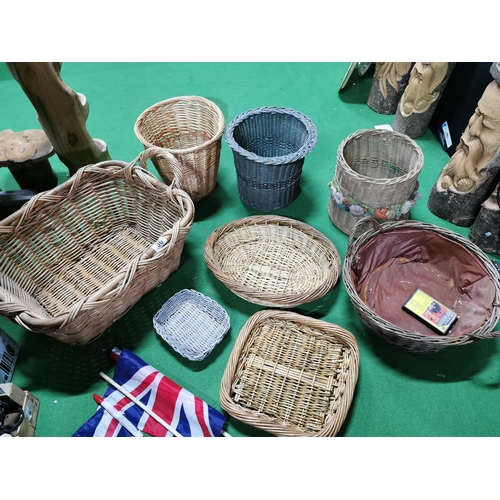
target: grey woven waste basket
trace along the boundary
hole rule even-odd
[[[305,157],[315,147],[317,140],[317,128],[307,116],[293,109],[280,107],[261,107],[244,112],[232,120],[225,130],[225,140],[233,152],[237,176],[238,193],[242,202],[248,207],[267,212],[278,210],[292,203],[300,192],[300,180]]]

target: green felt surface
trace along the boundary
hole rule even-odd
[[[214,229],[232,220],[259,213],[244,206],[238,196],[232,152],[223,140],[217,188],[213,194],[196,204],[195,222],[186,240],[180,267],[167,281],[146,295],[124,316],[95,341],[85,347],[71,347],[45,336],[29,332],[1,317],[0,327],[21,344],[21,351],[12,382],[38,396],[41,404],[35,436],[69,436],[97,410],[91,393],[103,394],[107,385],[98,375],[100,370],[112,376],[114,365],[106,352],[113,347],[128,348],[168,376],[218,409],[220,381],[237,335],[247,319],[264,307],[248,303],[233,294],[213,276],[204,263],[203,248],[205,240]],[[318,128],[318,146],[306,157],[301,183],[301,194],[291,205],[276,213],[303,221],[318,229],[334,242],[342,259],[346,254],[348,237],[331,223],[327,210],[329,196],[328,183],[333,177],[338,146],[345,137],[359,129],[392,122],[393,117],[376,114],[366,105],[371,79],[360,80],[346,92],[339,94],[337,90],[349,63],[63,63],[61,77],[72,89],[85,95],[90,106],[87,128],[92,137],[105,140],[112,158],[130,161],[143,150],[133,131],[135,120],[146,107],[170,97],[185,95],[200,95],[212,100],[221,108],[227,123],[238,114],[251,108],[271,105],[291,107],[308,115]],[[297,312],[340,325],[354,334],[360,348],[360,374],[352,406],[338,436],[499,436],[500,380],[499,339],[485,340],[471,345],[448,348],[438,354],[410,354],[391,346],[363,325],[356,315],[341,280],[323,299],[295,308]],[[153,315],[170,296],[185,288],[192,288],[212,298],[225,308],[231,318],[231,330],[223,341],[203,362],[190,362],[175,352],[153,331]],[[411,211],[412,218],[440,225],[466,236],[469,230],[452,225],[430,213],[425,204],[429,193],[448,157],[433,134],[429,131],[416,141],[424,153],[424,167],[419,178],[422,197]],[[40,128],[33,106],[2,63],[0,69],[0,130]],[[227,431],[234,436],[265,436],[269,434],[228,417]],[[3,167],[0,171],[0,188],[18,189],[8,170]],[[67,169],[55,156],[50,161],[61,183],[67,178]]]

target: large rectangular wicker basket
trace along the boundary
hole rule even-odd
[[[229,359],[221,382],[220,399],[222,408],[239,420],[279,436],[301,436],[322,437],[335,436],[340,429],[349,411],[358,377],[359,361],[359,350],[354,336],[339,326],[291,312],[268,309],[258,312],[251,316],[241,330]]]
[[[148,158],[164,155],[165,151],[159,148],[149,148],[130,164],[113,160],[83,167],[69,180],[51,190],[36,195],[19,210],[0,223],[0,314],[30,331],[46,334],[68,344],[86,344],[103,332],[146,293],[169,277],[179,266],[185,239],[192,225],[194,214],[194,205],[189,195],[176,187],[178,183],[177,176],[170,186],[163,184],[144,168]]]

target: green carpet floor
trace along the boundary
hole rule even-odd
[[[172,379],[218,409],[221,377],[238,334],[248,317],[264,307],[251,304],[233,294],[211,274],[203,259],[203,243],[214,229],[235,219],[260,213],[244,206],[238,196],[232,152],[223,139],[217,187],[213,194],[196,204],[195,221],[186,241],[180,268],[165,282],[146,295],[127,313],[94,342],[84,347],[71,347],[45,336],[29,332],[1,317],[0,326],[22,346],[12,382],[38,396],[41,404],[35,436],[69,436],[96,411],[92,393],[103,394],[107,386],[98,374],[100,370],[112,376],[114,365],[106,353],[114,346],[131,350]],[[301,111],[312,119],[318,130],[318,145],[305,159],[299,198],[278,214],[301,220],[321,231],[335,244],[342,259],[346,254],[348,238],[330,222],[327,210],[329,198],[328,182],[332,180],[339,143],[354,131],[392,122],[393,117],[376,114],[366,105],[371,79],[360,80],[349,91],[339,94],[338,89],[349,63],[63,63],[61,77],[72,89],[85,95],[90,105],[87,127],[91,136],[105,141],[113,159],[130,161],[143,150],[133,131],[135,120],[144,109],[157,102],[174,96],[199,95],[214,101],[222,110],[227,123],[241,112],[260,106],[285,106]],[[360,372],[353,403],[338,436],[499,436],[500,380],[499,339],[485,340],[466,346],[448,348],[439,353],[423,355],[407,353],[390,345],[364,326],[354,311],[341,279],[323,299],[298,307],[294,311],[340,325],[354,334],[360,348]],[[185,288],[191,288],[209,296],[225,308],[231,319],[230,333],[203,362],[191,362],[179,355],[154,332],[152,321],[154,314],[170,296]],[[466,236],[469,229],[456,227],[430,213],[425,204],[430,190],[448,157],[432,133],[428,132],[416,141],[424,153],[424,167],[419,178],[422,197],[411,211],[413,219],[434,223]],[[0,130],[40,128],[34,109],[3,63],[0,67]],[[228,417],[227,431],[234,436],[271,436],[265,432]],[[18,189],[7,168],[0,170],[0,188]],[[68,169],[54,156],[51,161],[61,183],[67,179]]]

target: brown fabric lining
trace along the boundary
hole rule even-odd
[[[402,306],[415,290],[419,288],[456,312],[459,318],[448,334],[450,338],[473,332],[485,322],[492,312],[495,295],[494,283],[486,269],[473,253],[459,244],[432,231],[411,229],[382,233],[374,237],[358,251],[351,268],[351,275],[356,291],[361,299],[380,317],[404,329],[431,336],[439,335],[403,310]]]

